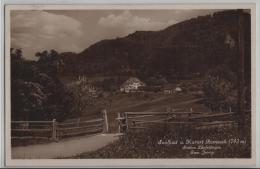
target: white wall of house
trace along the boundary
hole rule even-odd
[[[121,93],[122,92],[126,92],[127,93],[131,91],[132,90],[139,90],[137,89],[141,86],[144,86],[140,83],[134,83],[130,84],[120,88]]]
[[[131,82],[126,81],[126,84],[122,85],[120,89],[121,92],[124,92],[128,93],[133,90],[139,90],[137,89],[141,86],[144,86],[144,84],[140,81],[138,79],[134,79],[136,80]]]

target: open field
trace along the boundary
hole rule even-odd
[[[163,91],[154,92],[134,93],[121,93],[118,88],[118,91],[108,92],[102,91],[102,96],[95,99],[94,103],[87,106],[81,113],[80,119],[82,120],[100,117],[102,109],[106,109],[108,114],[109,128],[109,132],[117,132],[118,125],[116,119],[118,112],[141,112],[145,111],[150,112],[155,111],[160,112],[164,112],[170,109],[180,108],[188,111],[191,107],[195,111],[210,112],[210,109],[204,106],[200,100],[198,100],[202,98],[196,98],[190,91],[173,93],[174,94],[164,94]],[[196,85],[202,82],[201,79],[194,79],[190,80],[183,80],[171,85],[175,86],[177,84],[184,84],[184,86],[193,87],[194,83],[196,87]],[[65,76],[61,77],[61,81],[65,84],[69,84],[75,81],[76,77]],[[97,76],[95,77],[88,77],[89,80],[93,81],[97,81],[101,79],[108,79],[113,77],[101,77]]]
[[[166,95],[159,93],[149,93],[148,96],[141,96],[130,94],[116,93],[118,94],[111,95],[107,98],[102,98],[97,100],[96,105],[88,106],[85,112],[81,114],[81,119],[89,118],[90,116],[93,117],[102,109],[106,108],[108,113],[109,127],[109,132],[117,132],[117,127],[118,129],[117,123],[115,120],[118,112],[139,112],[148,111],[153,112],[151,111],[164,112],[168,109],[182,108],[185,110],[190,110],[191,107],[195,111],[209,112],[210,110],[202,104],[198,103],[199,99],[189,94],[179,93],[170,95]]]

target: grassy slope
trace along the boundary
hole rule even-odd
[[[192,107],[194,111],[204,111],[206,112],[210,110],[201,104],[190,102],[192,103],[186,102],[197,98],[195,98],[188,94],[183,94],[183,93],[171,95],[165,95],[157,93],[151,94],[148,96],[142,96],[130,95],[119,93],[112,95],[105,99],[98,99],[98,100],[95,106],[88,106],[86,111],[82,115],[81,119],[92,117],[99,112],[102,108],[106,108],[108,112],[108,117],[110,128],[110,132],[116,132],[117,128],[117,123],[115,120],[118,112],[128,112],[157,111],[166,111],[166,109],[170,107],[173,108],[183,108],[188,110]]]

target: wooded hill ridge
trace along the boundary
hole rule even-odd
[[[163,30],[157,31],[137,31],[124,37],[108,40],[103,40],[94,44],[80,53],[79,54],[68,52],[61,54],[62,60],[64,64],[61,75],[80,75],[103,76],[132,75],[137,76],[142,79],[153,76],[164,76],[167,80],[176,79],[183,79],[187,78],[194,73],[204,74],[208,69],[221,65],[227,65],[233,72],[237,72],[238,58],[238,12],[235,10],[226,10],[228,11],[217,12],[211,15],[201,16],[184,21],[170,26]],[[246,77],[250,79],[250,59],[251,53],[250,48],[251,44],[250,29],[250,14],[244,12],[245,58],[245,67]]]

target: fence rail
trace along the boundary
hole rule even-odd
[[[126,132],[127,130],[134,129],[149,129],[151,125],[152,126],[160,124],[175,125],[173,126],[179,125],[184,126],[182,125],[187,126],[187,125],[192,126],[196,129],[208,127],[217,127],[237,124],[233,117],[234,117],[235,113],[230,110],[231,111],[226,113],[220,112],[213,113],[211,112],[197,112],[190,108],[190,111],[183,111],[161,112],[128,112],[118,113],[118,117],[116,119],[118,122],[118,129],[119,133]]]
[[[12,123],[51,123],[54,121],[12,121]]]
[[[106,110],[102,110],[102,118],[81,121],[80,119],[76,119],[72,121],[66,122],[58,122],[54,119],[51,121],[11,121],[11,138],[14,139],[30,139],[35,138],[35,139],[39,138],[44,139],[51,139],[56,141],[60,139],[60,138],[78,135],[92,134],[99,133],[107,133],[108,131],[108,127],[107,114]]]

